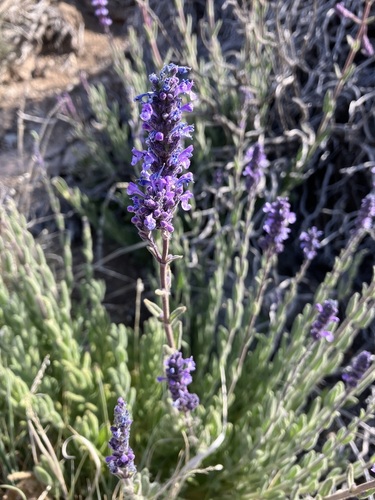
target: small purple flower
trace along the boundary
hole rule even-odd
[[[169,63],[162,69],[159,76],[151,74],[149,78],[152,85],[152,91],[138,96],[136,100],[142,103],[142,110],[140,116],[143,121],[143,128],[149,133],[146,141],[147,149],[143,151],[133,148],[132,166],[142,160],[142,170],[137,183],[140,192],[135,190],[133,183],[129,184],[128,193],[133,203],[127,210],[134,213],[131,220],[135,224],[142,239],[150,240],[150,233],[154,230],[161,230],[166,233],[173,233],[173,216],[180,203],[184,210],[189,210],[192,206],[187,202],[193,196],[191,192],[185,189],[186,185],[193,181],[193,174],[183,172],[189,168],[193,145],[183,148],[183,138],[190,138],[194,128],[181,121],[182,113],[192,111],[193,107],[191,103],[183,104],[181,95],[187,95],[191,100],[196,97],[192,91],[193,81],[182,79],[178,76],[186,73],[188,68]]]
[[[361,41],[362,48],[362,52],[365,56],[370,57],[372,57],[375,53],[374,47],[373,46],[369,39],[367,34],[364,34]]]
[[[375,217],[375,193],[369,193],[362,201],[355,224],[355,232],[361,229],[365,229],[370,230],[373,225],[373,221]]]
[[[242,175],[246,177],[246,186],[249,191],[252,187],[256,188],[259,184],[263,176],[263,171],[269,164],[267,159],[262,145],[257,142],[253,146],[249,148],[245,155],[246,164]]]
[[[342,376],[343,381],[344,380],[348,387],[355,388],[365,373],[369,368],[371,364],[372,358],[372,354],[365,350],[353,359],[353,360],[350,366],[346,368],[345,372]]]
[[[101,25],[105,27],[105,29],[109,29],[108,28],[112,23],[112,21],[109,16],[109,12],[107,8],[108,0],[91,0],[92,7],[96,7],[95,12],[95,14],[98,18]]]
[[[311,228],[306,231],[301,232],[299,239],[300,239],[301,247],[307,260],[312,260],[317,254],[316,250],[320,248],[321,244],[320,242],[320,238],[323,234],[323,232],[318,230],[316,226],[312,226]]]
[[[184,359],[181,352],[176,351],[165,361],[166,375],[165,377],[158,377],[158,382],[166,380],[173,400],[173,405],[180,411],[185,412],[194,410],[199,405],[199,397],[195,394],[189,393],[187,386],[193,381],[190,372],[195,370],[195,363],[192,357]]]
[[[332,322],[339,322],[339,318],[335,315],[338,313],[338,306],[337,301],[329,299],[324,301],[323,305],[321,304],[316,304],[316,308],[319,313],[317,319],[313,322],[310,333],[314,340],[319,340],[324,337],[326,338],[328,342],[332,342],[334,338],[333,333],[327,329],[328,325]]]
[[[263,208],[263,212],[267,214],[267,216],[263,228],[267,235],[260,240],[261,247],[265,250],[271,249],[277,253],[279,253],[285,248],[283,243],[288,237],[291,229],[288,226],[296,221],[296,214],[290,211],[290,206],[288,198],[284,198],[278,197],[276,201],[272,203],[266,203]]]
[[[113,454],[107,457],[105,459],[111,473],[122,479],[126,479],[132,477],[136,472],[136,467],[134,463],[135,456],[129,444],[130,429],[132,422],[124,400],[120,397],[114,410],[114,425],[111,427],[112,437],[109,442],[109,446],[113,449]]]

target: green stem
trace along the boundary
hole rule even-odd
[[[272,246],[267,252],[263,268],[263,272],[260,278],[256,296],[254,300],[253,313],[247,328],[243,343],[241,348],[241,352],[236,371],[228,392],[228,400],[234,391],[238,381],[241,375],[244,363],[250,346],[254,336],[254,328],[260,309],[267,282],[267,278],[271,267],[273,252]]]
[[[162,294],[162,302],[163,316],[162,320],[167,339],[167,343],[172,349],[176,349],[173,334],[173,330],[170,321],[170,307],[169,303],[170,289],[170,272],[168,256],[169,248],[169,241],[168,237],[163,237],[163,245],[161,259],[159,262],[160,266],[160,279]]]

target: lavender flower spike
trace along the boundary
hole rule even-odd
[[[108,3],[108,0],[91,0],[92,7],[96,7],[95,12],[95,14],[98,18],[101,25],[106,29],[112,24],[112,20],[109,16],[109,12],[107,7]]]
[[[195,363],[192,357],[184,359],[180,351],[176,351],[165,361],[166,377],[158,377],[158,381],[167,380],[169,389],[173,400],[173,405],[181,412],[193,411],[199,405],[199,397],[195,394],[189,393],[187,386],[192,382],[192,378],[190,372],[195,370]]]
[[[328,342],[332,342],[334,338],[333,333],[326,329],[331,322],[338,322],[339,318],[335,315],[338,313],[338,306],[337,301],[329,299],[324,301],[323,305],[321,304],[316,304],[316,308],[319,313],[317,319],[313,323],[311,329],[311,335],[316,341],[324,337],[326,338]]]
[[[253,146],[249,148],[245,155],[246,164],[242,175],[246,177],[246,187],[249,191],[253,186],[257,188],[261,181],[263,177],[263,169],[269,165],[269,161],[267,159],[262,145],[257,142]]]
[[[279,253],[284,249],[283,241],[287,239],[291,229],[287,227],[296,221],[296,214],[290,211],[290,205],[287,198],[278,197],[276,201],[272,203],[266,203],[262,211],[269,215],[267,215],[263,228],[267,235],[259,242],[264,250],[270,250]]]
[[[129,445],[130,428],[132,423],[129,412],[127,409],[125,401],[120,397],[114,410],[114,424],[111,428],[112,433],[112,437],[109,442],[109,446],[113,449],[113,454],[105,458],[108,465],[110,472],[122,479],[127,479],[132,477],[136,472],[136,467],[134,463],[135,455]]]
[[[185,148],[183,144],[183,138],[190,138],[194,128],[181,121],[183,112],[191,112],[194,106],[189,102],[184,105],[181,96],[186,95],[192,100],[196,97],[192,91],[193,81],[179,78],[178,76],[189,71],[186,67],[169,64],[162,69],[159,76],[151,74],[149,78],[152,85],[152,91],[139,96],[135,99],[143,104],[140,116],[143,121],[143,128],[148,134],[146,141],[147,149],[142,151],[133,148],[132,166],[142,160],[142,171],[136,184],[130,183],[128,189],[128,193],[133,203],[127,210],[134,213],[131,220],[137,228],[141,238],[150,242],[152,230],[161,230],[165,239],[174,229],[172,221],[174,213],[180,203],[184,210],[190,210],[189,200],[193,196],[191,192],[185,189],[186,185],[193,181],[193,174],[186,171],[189,167],[193,149],[192,145]]]
[[[365,229],[369,230],[373,227],[373,223],[375,218],[375,193],[369,193],[362,201],[355,224],[355,230]]]
[[[311,228],[306,231],[301,232],[299,239],[301,244],[301,247],[307,260],[312,260],[317,254],[316,250],[320,249],[320,238],[323,234],[323,232],[318,230],[316,226],[312,226]]]
[[[346,368],[346,372],[341,376],[349,388],[355,388],[365,373],[369,368],[371,364],[372,356],[368,351],[364,350],[357,356],[353,360],[350,366]]]

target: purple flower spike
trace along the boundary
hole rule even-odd
[[[92,7],[96,7],[95,11],[95,15],[96,15],[101,25],[105,27],[107,29],[112,23],[112,21],[109,16],[109,12],[107,8],[108,0],[91,0]]]
[[[361,207],[359,210],[355,225],[356,230],[364,229],[369,230],[373,227],[373,221],[375,217],[375,193],[370,193],[362,200]]]
[[[259,184],[263,176],[263,169],[267,167],[269,163],[267,159],[262,145],[257,142],[254,146],[250,147],[246,153],[245,158],[246,162],[245,168],[242,175],[246,177],[246,186],[249,191],[252,187],[256,188]]]
[[[338,313],[338,306],[337,301],[329,299],[324,301],[323,305],[321,304],[316,304],[316,308],[319,313],[317,319],[313,323],[311,329],[311,335],[313,339],[317,341],[324,337],[328,342],[332,342],[334,338],[333,333],[327,330],[326,329],[331,322],[339,322],[339,318],[335,315]]]
[[[177,351],[165,361],[166,377],[158,377],[158,382],[166,380],[173,400],[173,405],[181,412],[193,411],[199,405],[199,397],[195,394],[189,393],[187,386],[192,382],[192,378],[190,372],[195,370],[195,363],[192,357],[184,359],[181,352]]]
[[[120,397],[114,410],[114,425],[111,427],[112,437],[109,442],[109,446],[113,449],[113,455],[106,457],[106,462],[111,473],[122,479],[127,479],[132,477],[136,472],[136,467],[134,463],[135,455],[129,445],[130,428],[132,423],[129,412],[127,409],[125,401]]]
[[[143,122],[143,128],[149,133],[146,141],[147,149],[143,151],[133,149],[132,166],[142,160],[142,170],[137,183],[141,194],[132,187],[128,191],[133,203],[127,210],[135,214],[132,221],[137,228],[141,238],[145,240],[150,240],[150,233],[154,230],[162,230],[165,236],[174,231],[172,218],[180,203],[184,211],[192,208],[188,201],[192,196],[192,192],[185,190],[187,184],[193,181],[192,173],[182,173],[191,166],[189,158],[192,156],[193,146],[183,147],[183,138],[190,138],[194,128],[181,121],[182,113],[192,111],[193,107],[191,103],[183,104],[182,96],[186,95],[192,100],[196,97],[192,91],[193,81],[183,79],[179,76],[186,73],[189,68],[170,64],[161,69],[160,76],[152,74],[148,77],[152,85],[152,91],[139,96],[135,99],[143,104],[140,116]]]
[[[299,239],[300,239],[301,247],[307,260],[312,260],[317,254],[316,250],[318,250],[321,246],[320,242],[320,238],[323,234],[323,232],[318,230],[315,226],[313,226],[305,232],[301,232]]]
[[[346,368],[345,372],[342,376],[343,381],[344,380],[348,387],[355,388],[358,384],[367,370],[368,370],[371,364],[372,358],[372,354],[365,350],[353,359],[353,360],[350,366]]]
[[[288,199],[279,197],[274,203],[266,203],[263,210],[267,215],[263,228],[267,235],[259,242],[264,250],[268,250],[270,249],[276,253],[280,253],[284,248],[283,242],[288,238],[291,229],[288,226],[296,221],[296,214],[290,211],[290,205]]]

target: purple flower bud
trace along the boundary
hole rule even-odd
[[[136,194],[142,197],[144,197],[144,193],[140,190],[136,184],[132,182],[130,182],[127,189],[127,194],[131,196],[132,196]]]
[[[107,8],[103,7],[102,7],[95,10],[95,15],[98,17],[105,17],[107,16],[109,12]]]
[[[375,217],[375,193],[369,193],[362,201],[355,224],[355,230],[357,231],[362,229],[366,229],[368,230],[372,228],[373,224],[373,220]]]
[[[164,136],[162,132],[157,132],[155,135],[155,140],[158,141],[162,141],[164,140]]]
[[[188,211],[191,209],[191,205],[188,202],[189,199],[193,197],[193,195],[190,191],[186,191],[181,197],[181,205],[183,209],[183,210]]]
[[[269,164],[269,163],[264,152],[263,146],[257,142],[254,146],[250,147],[246,153],[245,158],[246,162],[245,168],[242,175],[246,177],[246,186],[249,191],[252,187],[256,188],[258,186],[261,180],[264,175],[263,171]]]
[[[153,219],[152,214],[149,214],[149,215],[145,217],[145,221],[144,223],[148,230],[151,231],[156,228],[156,222],[154,218]]]
[[[317,341],[324,337],[326,338],[328,342],[332,342],[334,338],[333,333],[326,329],[330,323],[335,322],[339,322],[339,318],[335,315],[338,313],[338,306],[337,301],[329,299],[324,301],[323,305],[321,304],[316,304],[316,308],[319,313],[317,319],[313,323],[311,329],[311,335],[313,339]]]
[[[159,382],[166,380],[173,400],[173,405],[181,412],[193,411],[199,405],[199,397],[195,394],[189,393],[187,386],[192,382],[192,378],[190,372],[195,370],[195,363],[192,357],[184,359],[181,352],[177,351],[165,361],[166,377],[158,377]]]
[[[306,259],[311,260],[316,256],[317,251],[321,246],[319,238],[323,235],[323,232],[318,230],[314,225],[306,232],[302,232],[299,238],[301,243],[301,247],[305,255]]]
[[[361,42],[362,44],[362,51],[364,55],[368,57],[372,57],[375,53],[374,48],[369,39],[366,33],[364,35]]]
[[[109,442],[109,445],[113,451],[112,455],[106,457],[106,462],[111,473],[122,479],[127,479],[132,477],[136,472],[136,467],[134,463],[135,454],[129,445],[130,428],[132,423],[129,412],[127,409],[126,404],[123,398],[119,398],[116,406],[114,410],[114,425],[111,427],[112,437]]]
[[[107,8],[108,0],[91,0],[91,3],[93,7],[98,7],[95,11],[95,15],[96,15],[101,25],[108,29],[108,28],[112,23],[112,21],[109,16],[108,17],[109,12]]]
[[[283,242],[288,238],[290,231],[287,225],[294,223],[296,220],[296,214],[290,211],[290,206],[288,198],[284,198],[278,197],[276,201],[272,203],[267,202],[263,208],[263,210],[267,215],[263,228],[267,235],[261,239],[260,244],[265,251],[270,249],[276,253],[280,253],[284,248]]]
[[[141,119],[145,121],[151,120],[150,119],[153,113],[153,109],[151,105],[152,104],[146,103],[142,105],[142,111],[140,115]]]
[[[351,365],[346,368],[345,372],[342,376],[343,381],[344,380],[348,387],[352,388],[356,387],[366,372],[370,367],[372,359],[372,354],[365,350],[353,359]]]

